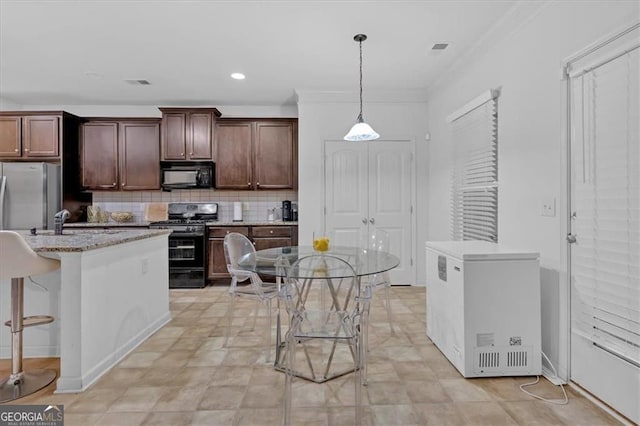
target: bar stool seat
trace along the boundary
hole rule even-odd
[[[14,400],[35,392],[49,385],[56,377],[56,370],[39,370],[23,371],[23,329],[27,326],[45,324],[53,321],[53,317],[42,315],[23,317],[24,311],[24,277],[46,273],[58,269],[61,263],[57,260],[42,257],[35,253],[22,237],[15,231],[0,231],[0,280],[6,280],[11,279],[11,319],[4,324],[11,326],[12,342],[12,373],[7,377],[0,377],[0,403]]]

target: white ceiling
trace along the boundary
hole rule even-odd
[[[21,105],[276,105],[295,104],[295,90],[358,91],[358,45],[352,38],[357,33],[366,33],[369,39],[363,43],[364,97],[368,91],[424,90],[451,67],[456,59],[478,47],[478,42],[519,2],[502,0],[434,1],[245,1],[209,1],[148,0],[144,1],[70,0],[0,0],[0,97]],[[449,49],[437,54],[430,50],[434,43],[450,43]],[[152,85],[141,86],[125,83],[125,79],[148,79]],[[246,80],[236,81],[228,76],[233,72],[246,73]]]

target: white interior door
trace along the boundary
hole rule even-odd
[[[375,228],[381,228],[390,235],[390,252],[394,254],[400,258],[400,265],[390,272],[392,283],[401,284],[415,283],[412,249],[414,245],[412,213],[413,176],[412,169],[412,144],[408,142],[379,142],[368,144],[369,184],[368,216],[369,220],[369,233]]]
[[[325,146],[325,228],[333,234],[333,239],[336,245],[358,245],[363,235],[367,235],[375,228],[381,228],[389,233],[391,242],[390,251],[401,259],[399,267],[391,271],[391,279],[394,284],[411,284],[415,282],[413,224],[413,143],[409,141],[387,141],[358,143],[339,141],[326,141]]]
[[[640,422],[640,144],[639,130],[640,49],[636,38],[634,45],[589,55],[579,63],[573,65],[569,80],[571,113],[570,174],[570,248],[569,265],[571,289],[571,379],[635,422]]]
[[[357,245],[362,230],[368,226],[368,148],[366,143],[350,143],[327,141],[325,145],[325,228],[333,233],[332,237],[336,245]]]

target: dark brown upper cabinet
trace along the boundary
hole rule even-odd
[[[261,119],[257,120],[237,119],[221,119],[216,122],[215,135],[216,189],[248,190],[289,189],[297,189],[297,119]]]
[[[162,159],[171,161],[190,160],[213,160],[213,141],[214,125],[216,118],[222,114],[215,108],[159,108],[162,113],[162,130],[161,134],[162,146]]]
[[[82,187],[87,190],[152,190],[160,188],[160,122],[155,119],[132,119],[124,120],[96,119],[82,124],[81,135],[81,150],[82,162],[81,171]]]
[[[62,129],[62,113],[58,115],[6,115],[0,116],[0,158],[15,159],[60,159],[60,145]]]

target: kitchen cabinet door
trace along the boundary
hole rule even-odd
[[[216,189],[229,189],[242,190],[253,189],[252,156],[253,125],[251,121],[235,121],[231,122],[217,122],[215,127],[216,167]]]
[[[160,188],[160,171],[159,166],[160,158],[159,135],[160,131],[158,123],[121,123],[120,128],[120,172],[121,190],[151,190]]]
[[[47,159],[60,157],[60,142],[61,120],[61,116],[45,115],[33,115],[16,116],[10,116],[8,115],[0,117],[0,158]]]
[[[21,147],[22,136],[21,117],[17,116],[5,116],[0,118],[0,158],[8,158],[21,157],[22,153]]]
[[[119,180],[118,175],[118,122],[96,122],[94,123],[86,123],[82,125],[80,138],[82,159],[81,164],[81,175],[82,187],[86,189],[97,190],[110,190],[117,189]]]
[[[215,108],[159,108],[162,112],[162,159],[171,161],[182,160],[213,160],[213,144],[214,120],[222,114]]]
[[[250,120],[231,119],[217,121],[215,130],[216,189],[249,190],[290,189],[297,189],[297,121],[292,119]]]
[[[23,127],[22,133],[23,139],[23,155],[28,158],[45,157],[58,157],[60,152],[59,150],[60,118],[56,116],[25,116],[22,121]]]
[[[291,226],[252,226],[252,238],[256,250],[268,249],[268,248],[292,246],[292,236],[293,234]]]
[[[295,184],[294,178],[296,167],[295,163],[294,122],[255,122],[254,154],[253,163],[256,189],[293,189]]]
[[[189,134],[188,143],[190,148],[188,154],[188,158],[192,160],[212,160],[212,148],[213,142],[212,138],[213,128],[213,115],[209,112],[193,112],[189,114]]]
[[[81,165],[82,185],[85,190],[152,190],[160,188],[160,167],[159,124],[157,120],[137,121],[113,121],[99,120],[93,122],[83,123],[81,130]]]
[[[187,137],[187,112],[163,112],[162,119],[162,155],[164,160],[182,160],[186,159]]]
[[[228,273],[224,251],[224,238],[226,234],[233,232],[241,233],[246,236],[250,236],[249,227],[244,226],[229,226],[227,227],[210,227],[208,230],[208,248],[207,277],[210,280],[230,278]]]

